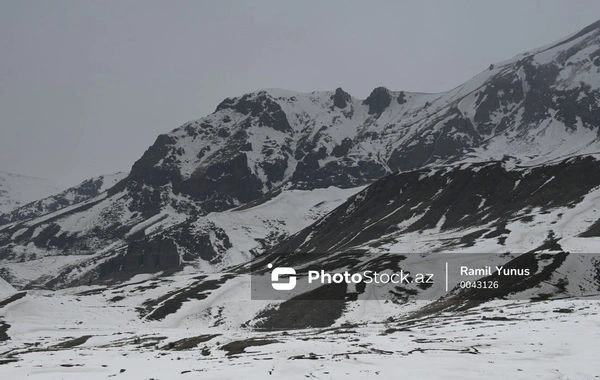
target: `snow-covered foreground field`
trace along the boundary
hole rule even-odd
[[[56,292],[43,291],[31,292],[19,299],[14,290],[5,285],[0,288],[4,300],[12,294],[14,300],[0,307],[0,378],[5,379],[190,379],[260,379],[271,378],[292,379],[354,379],[361,378],[394,379],[467,379],[590,379],[600,376],[597,349],[600,336],[600,301],[580,299],[568,299],[548,301],[492,301],[467,311],[426,315],[416,313],[427,301],[414,302],[403,306],[377,301],[363,301],[331,328],[281,331],[257,331],[242,327],[243,319],[265,307],[265,301],[250,301],[245,291],[233,287],[213,293],[205,299],[186,302],[175,312],[158,321],[140,317],[138,308],[149,298],[156,297],[167,287],[171,290],[182,288],[190,277],[180,280],[144,280],[107,289],[74,289]],[[381,322],[361,323],[365,316],[376,321],[374,310],[381,310]],[[2,323],[8,324],[7,335],[2,340]]]

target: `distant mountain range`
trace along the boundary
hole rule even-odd
[[[0,215],[11,211],[33,201],[44,198],[57,193],[64,189],[50,180],[10,173],[0,172]]]
[[[59,189],[54,189],[54,191],[41,197],[31,199],[13,210],[4,211],[0,216],[0,225],[23,221],[54,212],[60,209],[79,203],[96,196],[113,186],[122,179],[126,177],[127,173],[116,173],[116,174],[100,176],[89,179],[75,186],[62,191]],[[26,183],[30,192],[43,191],[44,187],[39,184],[46,179],[39,182],[33,181]],[[12,175],[10,182],[11,184],[14,178],[18,179],[22,176]]]
[[[536,249],[549,239],[571,249],[594,249],[589,240],[569,240],[581,236],[595,237],[596,181],[591,174],[600,167],[595,157],[600,150],[600,21],[555,43],[495,64],[458,87],[435,95],[377,88],[365,99],[357,99],[341,89],[308,93],[269,89],[223,100],[213,113],[160,136],[126,174],[92,179],[62,193],[0,215],[0,275],[18,287],[57,287],[128,279],[140,273],[170,273],[188,268],[209,272],[245,263],[254,256],[311,251],[325,253],[416,251],[472,249],[492,251]],[[568,210],[582,208],[577,217]]]

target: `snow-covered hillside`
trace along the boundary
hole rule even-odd
[[[60,192],[63,188],[49,180],[10,173],[0,172],[0,214],[12,211],[14,209],[36,200],[41,199]]]
[[[126,239],[132,239],[139,234],[160,239],[165,236],[175,242],[181,242],[179,249],[165,250],[166,240],[161,240],[163,250],[153,250],[149,247],[126,243],[114,244],[98,251],[95,256],[82,255],[75,251],[68,255],[59,249],[53,250],[41,249],[35,246],[12,247],[10,253],[0,258],[1,274],[17,286],[63,286],[76,283],[84,283],[94,280],[106,280],[134,276],[139,270],[139,263],[128,261],[130,256],[137,256],[139,260],[157,261],[156,266],[150,267],[147,272],[172,269],[171,265],[185,263],[196,271],[214,272],[228,266],[242,264],[251,259],[253,254],[261,253],[268,247],[305,228],[337,207],[363,188],[343,189],[331,187],[326,189],[306,190],[286,190],[262,201],[232,210],[211,213],[202,218],[190,220],[170,209],[148,220],[143,220],[131,230]],[[85,229],[92,228],[88,223],[96,217],[97,208],[89,201],[83,203],[82,207],[89,207],[88,213],[72,213],[73,207],[67,207],[51,216],[66,214],[58,223],[67,223],[70,229],[78,228]],[[25,222],[17,226],[13,236],[16,241],[25,232],[30,222]],[[184,242],[191,237],[198,244],[188,251]]]
[[[572,158],[551,164],[528,166],[515,166],[510,160],[472,164],[456,164],[396,174],[377,181],[317,222],[274,247],[272,251],[282,253],[285,260],[293,260],[295,255],[287,254],[318,251],[331,254],[325,257],[330,261],[335,254],[358,252],[418,253],[460,251],[481,252],[526,252],[539,248],[551,239],[555,246],[569,252],[600,252],[600,179],[587,174],[600,171],[600,161],[598,155]]]

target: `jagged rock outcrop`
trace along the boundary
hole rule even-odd
[[[376,87],[371,93],[368,98],[363,101],[363,104],[368,105],[369,109],[368,113],[371,115],[376,114],[381,114],[391,103],[392,97],[389,90],[384,87]]]
[[[351,96],[347,93],[341,88],[337,88],[335,91],[334,95],[332,96],[333,100],[333,104],[335,108],[336,107],[340,109],[344,109],[350,102],[351,104]]]

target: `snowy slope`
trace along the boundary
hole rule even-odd
[[[0,297],[5,297],[3,296],[9,295],[17,291],[11,286],[11,285],[1,278],[0,279]]]
[[[522,253],[537,249],[549,241],[561,249],[571,252],[600,252],[600,179],[587,175],[600,169],[600,162],[597,156],[574,157],[554,164],[528,166],[516,166],[507,161],[472,164],[457,164],[402,173],[386,177],[374,183],[320,220],[271,249],[276,256],[279,251],[291,263],[303,255],[286,255],[290,252],[315,252],[332,253],[324,259],[335,262],[355,256],[350,252],[387,253],[418,253],[454,251],[480,253]]]
[[[36,200],[41,199],[60,192],[63,188],[49,180],[4,172],[0,172],[0,214],[9,212],[16,208]]]
[[[304,190],[287,190],[262,204],[253,207],[212,213],[194,223],[193,228],[201,230],[211,230],[220,229],[226,234],[231,244],[231,248],[223,255],[226,259],[221,263],[221,267],[244,263],[251,259],[253,254],[260,254],[276,243],[310,225],[343,203],[351,196],[363,189],[363,187],[344,189],[330,187],[326,189]]]

